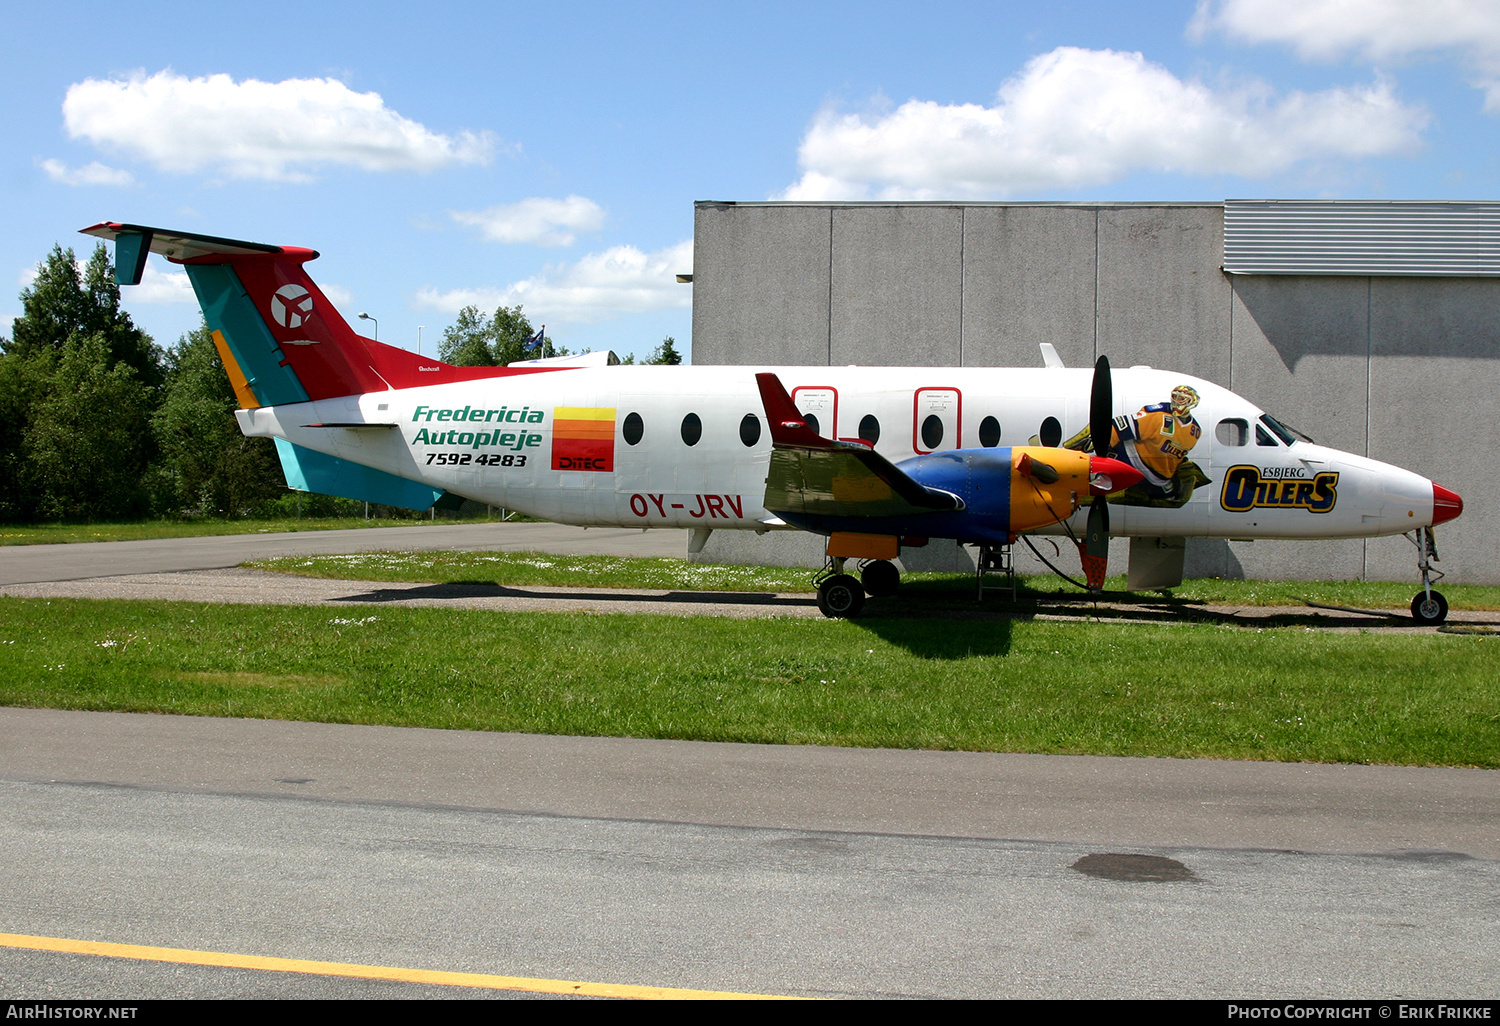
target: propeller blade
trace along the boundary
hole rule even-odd
[[[1113,421],[1112,377],[1107,357],[1101,355],[1096,363],[1090,398],[1090,438],[1095,455],[1091,462],[1091,474],[1100,474],[1091,488],[1095,494],[1088,517],[1085,538],[1079,545],[1080,556],[1088,587],[1095,592],[1101,591],[1106,576],[1109,541],[1109,521],[1108,504],[1104,492],[1119,490],[1138,482],[1142,476],[1133,468],[1109,458]]]
[[[1109,456],[1113,417],[1112,378],[1108,358],[1101,355],[1096,363],[1090,398],[1090,435],[1094,452],[1100,456]]]
[[[1085,537],[1079,544],[1080,556],[1088,587],[1095,592],[1102,590],[1107,570],[1109,539],[1109,523],[1108,504],[1103,495],[1095,498],[1090,507]]]

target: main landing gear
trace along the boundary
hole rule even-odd
[[[1445,575],[1430,565],[1439,560],[1431,527],[1424,527],[1403,535],[1418,548],[1418,567],[1421,574],[1423,590],[1413,598],[1410,608],[1413,619],[1420,625],[1438,626],[1445,621],[1448,613],[1448,603],[1442,594],[1432,589],[1432,583]]]
[[[894,594],[900,583],[900,573],[894,564],[887,560],[869,560],[861,565],[858,579],[844,571],[845,559],[841,557],[829,557],[828,562],[815,580],[818,586],[818,605],[821,612],[829,618],[855,618],[863,611],[866,595],[881,598]]]

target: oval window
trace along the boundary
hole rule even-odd
[[[935,414],[931,414],[922,422],[921,437],[924,447],[929,450],[935,450],[942,444],[944,433],[944,426],[941,418]]]
[[[1248,434],[1248,425],[1245,419],[1231,418],[1220,421],[1216,428],[1216,439],[1223,446],[1238,447],[1246,445]]]
[[[980,423],[978,435],[981,446],[986,447],[996,447],[999,443],[1001,436],[1001,427],[997,419],[992,416],[986,416]]]
[[[804,414],[803,419],[807,428],[816,434],[820,434],[820,427],[818,419],[815,414]]]
[[[761,431],[761,426],[758,418],[753,414],[746,414],[740,424],[739,433],[742,443],[747,447],[754,447],[760,439]]]
[[[693,446],[701,439],[702,431],[702,424],[698,414],[690,413],[683,418],[681,429],[681,437],[686,445]]]
[[[880,426],[877,418],[873,415],[866,415],[860,420],[858,431],[858,437],[873,446],[878,443],[880,435]]]
[[[1041,424],[1039,434],[1041,445],[1047,447],[1056,447],[1060,444],[1062,436],[1062,429],[1059,421],[1054,417],[1048,416]]]
[[[632,412],[627,415],[623,422],[622,431],[623,438],[627,444],[633,446],[639,444],[643,436],[643,421],[638,413]]]

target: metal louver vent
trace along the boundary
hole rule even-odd
[[[1500,202],[1420,202],[1231,200],[1225,202],[1224,233],[1224,271],[1235,274],[1419,276],[1500,276]]]

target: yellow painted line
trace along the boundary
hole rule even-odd
[[[668,1000],[776,1000],[784,996],[502,976],[497,975],[402,968],[282,958],[0,933],[0,947],[6,947],[176,963],[453,986],[599,997]]]

